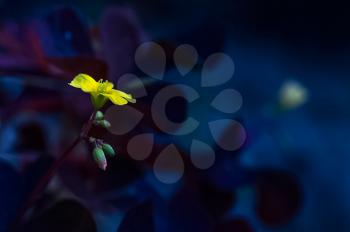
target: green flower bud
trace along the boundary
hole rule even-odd
[[[104,115],[101,111],[97,111],[95,115],[95,120],[103,120],[104,116]]]
[[[99,147],[95,147],[93,151],[93,157],[99,168],[103,169],[101,170],[106,170],[107,164],[106,158],[104,153],[102,149]]]
[[[107,120],[104,120],[97,122],[100,123],[98,124],[105,128],[109,128],[111,126],[110,122],[107,121]]]
[[[102,144],[102,148],[105,153],[106,154],[112,157],[115,156],[115,152],[112,146],[108,144],[104,144],[106,143]]]

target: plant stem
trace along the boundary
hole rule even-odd
[[[87,123],[85,123],[82,129],[81,133],[67,149],[58,157],[48,169],[46,173],[39,179],[33,190],[23,205],[20,209],[16,217],[12,226],[12,231],[16,231],[16,230],[21,223],[25,214],[31,207],[44,190],[49,182],[59,169],[69,155],[73,150],[82,140],[86,139],[91,128],[93,124],[93,120],[96,113],[95,110],[90,117]]]

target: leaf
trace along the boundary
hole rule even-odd
[[[245,220],[240,218],[237,218],[222,222],[216,227],[215,232],[253,232],[252,226]]]
[[[259,174],[256,187],[257,197],[257,205],[256,207],[257,213],[260,218],[265,224],[275,226],[282,225],[288,222],[296,213],[300,206],[302,197],[300,187],[296,181],[295,177],[288,173],[276,171],[266,171]]]
[[[51,207],[43,212],[39,215],[31,219],[23,226],[22,231],[27,231],[44,232],[48,231],[53,232],[92,232],[96,232],[97,230],[96,224],[91,213],[82,204],[75,200],[69,199],[65,199],[67,200],[62,200],[55,204]]]
[[[120,226],[117,231],[120,232],[151,232],[155,231],[154,229],[153,210],[153,206],[151,202],[145,202],[130,210],[125,216]]]

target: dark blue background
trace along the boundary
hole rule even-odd
[[[116,77],[128,71],[143,76],[133,63],[133,55],[137,46],[143,39],[155,41],[163,46],[169,59],[176,45],[187,43],[192,44],[198,51],[202,61],[213,52],[225,52],[233,58],[236,69],[233,80],[221,88],[233,87],[243,95],[243,108],[231,118],[240,120],[247,130],[248,139],[242,149],[230,153],[216,149],[217,159],[214,167],[201,172],[189,164],[181,183],[170,185],[161,184],[153,177],[150,169],[155,157],[167,142],[174,142],[175,138],[169,138],[150,125],[149,110],[152,97],[158,90],[172,81],[170,75],[158,84],[147,88],[149,95],[134,106],[148,117],[128,136],[120,138],[107,135],[121,150],[119,159],[112,161],[107,171],[102,173],[89,158],[90,154],[83,146],[75,151],[76,155],[65,163],[57,177],[35,205],[33,212],[26,217],[22,231],[165,231],[289,231],[346,232],[350,230],[349,140],[350,60],[349,5],[342,1],[282,1],[272,0],[162,1],[158,0],[140,1],[4,1],[0,2],[0,194],[0,231],[6,231],[34,184],[64,147],[68,147],[92,109],[87,96],[68,89],[67,84],[75,74],[84,72],[103,77]],[[309,96],[305,104],[295,109],[272,113],[268,110],[275,107],[281,85],[288,79],[295,79],[307,89]],[[145,130],[157,133],[156,147],[148,160],[140,162],[130,159],[125,153],[125,144],[131,136]],[[101,46],[119,54],[100,59],[98,50]],[[186,106],[175,112],[179,118],[185,117],[192,106]],[[175,68],[171,61],[167,67],[168,74]],[[113,20],[104,18],[110,9]],[[111,35],[110,39],[101,40],[103,34]],[[206,107],[198,109],[206,115]],[[184,148],[183,157],[189,157]],[[115,7],[120,10],[113,14]]]

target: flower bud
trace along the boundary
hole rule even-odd
[[[99,147],[95,147],[93,151],[93,157],[95,161],[99,167],[100,168],[103,170],[106,170],[107,164],[106,158],[104,153],[103,150]]]
[[[106,154],[112,157],[115,156],[115,152],[112,146],[108,144],[104,143],[103,145],[102,143],[102,148],[105,153]]]
[[[111,126],[110,122],[107,121],[107,120],[103,120],[99,122],[99,126],[100,125],[105,128],[109,128]]]
[[[101,111],[97,111],[95,115],[95,120],[103,120],[104,116],[102,112]]]

